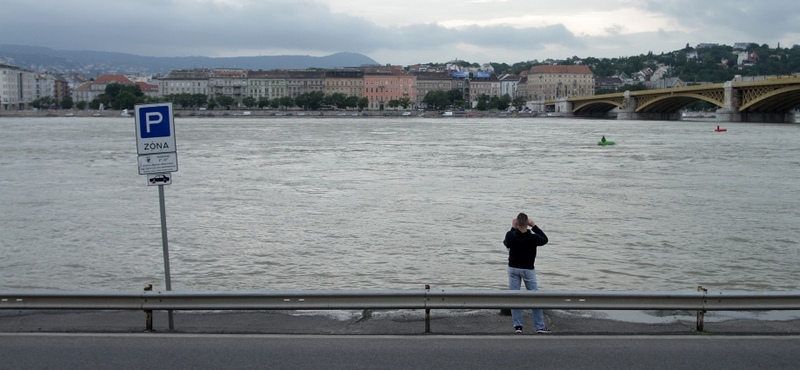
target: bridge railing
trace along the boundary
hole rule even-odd
[[[418,309],[426,311],[426,332],[430,331],[429,313],[433,309],[519,309],[530,308],[580,310],[680,310],[697,311],[697,329],[703,331],[703,313],[711,311],[792,310],[800,310],[800,292],[757,292],[709,293],[701,289],[697,292],[593,292],[482,290],[438,290],[434,289],[378,291],[261,291],[231,292],[207,291],[131,291],[109,292],[82,291],[76,292],[50,291],[0,291],[0,309],[29,310],[141,310],[148,314],[146,325],[148,330],[152,330],[152,311],[191,310],[315,310]]]

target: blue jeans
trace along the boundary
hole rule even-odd
[[[538,290],[538,286],[535,269],[523,269],[511,267],[508,267],[509,287],[510,290],[520,290],[521,285],[521,281],[525,283],[526,290]],[[532,314],[534,325],[536,329],[541,329],[545,328],[543,310],[541,309],[532,309]],[[511,309],[512,318],[514,327],[519,327],[523,326],[522,313],[522,309]]]

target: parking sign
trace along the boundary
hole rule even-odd
[[[150,154],[176,152],[173,111],[171,102],[155,104],[135,105],[135,115],[137,139],[137,150],[138,154]]]

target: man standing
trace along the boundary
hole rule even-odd
[[[548,243],[548,238],[542,230],[524,213],[520,213],[512,222],[512,228],[507,232],[503,243],[509,250],[508,267],[509,290],[520,290],[522,280],[527,290],[538,290],[537,280],[534,265],[538,247]],[[548,334],[552,331],[545,326],[543,309],[532,309],[533,322],[537,333]],[[522,309],[511,309],[512,317],[515,333],[522,334]]]

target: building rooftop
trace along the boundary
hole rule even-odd
[[[535,66],[530,69],[530,74],[555,74],[560,73],[583,74],[594,74],[588,66],[578,65],[541,65],[539,66]]]

